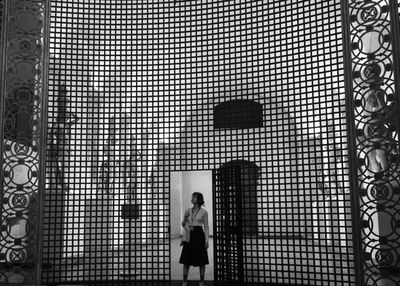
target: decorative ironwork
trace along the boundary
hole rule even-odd
[[[395,14],[391,1],[387,0],[380,1],[348,1],[350,21],[350,45],[351,49],[353,98],[355,119],[356,141],[356,153],[358,165],[358,189],[360,201],[363,261],[364,285],[397,285],[400,281],[400,230],[399,226],[400,216],[400,173],[398,135],[399,126],[398,95],[395,84],[399,77],[395,74],[395,70],[392,23]]]
[[[2,184],[2,194],[0,252],[0,284],[18,284],[31,285],[36,283],[37,263],[38,216],[39,168],[39,151],[41,144],[40,136],[44,131],[41,123],[43,83],[43,41],[45,1],[31,1],[17,0],[8,2],[7,9],[2,16],[7,17],[6,36],[2,41],[6,52],[5,63],[1,66],[4,80],[1,97],[2,115],[4,121],[1,140],[2,164],[1,180]],[[1,8],[4,1],[0,1]]]

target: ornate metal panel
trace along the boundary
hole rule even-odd
[[[349,106],[354,113],[354,128],[357,170],[357,190],[360,202],[362,241],[362,261],[364,276],[364,285],[399,285],[400,281],[400,183],[399,144],[398,146],[399,116],[398,104],[399,98],[399,70],[398,59],[394,54],[399,52],[398,41],[398,26],[397,2],[386,0],[380,1],[347,1],[345,6],[348,11],[349,28],[350,42],[348,46],[351,51],[351,77],[352,89],[348,90],[352,104]]]
[[[39,186],[41,182],[39,178],[40,168],[39,163],[41,159],[40,150],[42,143],[41,137],[44,130],[41,123],[43,108],[43,67],[44,51],[43,46],[45,1],[32,1],[16,0],[7,2],[6,9],[2,15],[5,19],[5,36],[2,40],[3,53],[1,101],[2,111],[1,144],[1,161],[2,171],[0,175],[2,184],[1,201],[0,267],[0,284],[19,284],[30,285],[35,284],[37,279],[38,245]],[[5,2],[0,1],[1,8]]]

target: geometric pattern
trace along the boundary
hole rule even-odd
[[[355,155],[351,160],[355,160],[357,167],[357,199],[359,199],[361,219],[360,227],[364,285],[381,284],[398,285],[400,250],[400,179],[399,148],[398,144],[399,126],[398,98],[397,94],[399,77],[394,55],[398,42],[398,35],[393,35],[392,22],[398,23],[397,5],[388,0],[364,1],[355,1],[349,0],[346,7],[349,11],[352,89],[351,108],[348,114],[354,117]],[[0,241],[0,283],[20,283],[31,284],[36,281],[37,265],[39,201],[41,181],[40,154],[42,149],[43,127],[43,93],[44,25],[45,1],[28,1],[22,0],[8,1],[7,12],[3,13],[5,0],[0,0],[0,14],[2,18],[1,34],[8,37],[0,39],[2,51],[6,51],[5,61],[2,65],[1,78],[1,105],[4,116],[1,120],[1,159],[2,171],[0,175],[2,186],[0,196],[2,204],[1,211],[2,215]],[[200,161],[204,158],[199,154],[184,154],[187,158]],[[217,160],[209,164],[210,168],[219,165],[224,160]],[[92,71],[92,82],[102,77]],[[183,1],[175,1],[176,9],[184,6]],[[136,252],[144,257],[150,248]],[[310,150],[318,144],[311,144],[303,148]],[[263,268],[259,270],[260,276],[266,273]],[[256,244],[260,248],[264,250],[265,244]],[[167,277],[168,273],[161,273],[159,277]],[[166,257],[161,263],[169,264]],[[251,261],[255,258],[250,256],[247,261]],[[169,208],[163,206],[166,214]],[[246,138],[249,134],[239,134]],[[162,199],[169,200],[167,194]],[[168,250],[162,250],[164,254],[168,254]],[[103,222],[94,221],[101,226]],[[164,179],[163,186],[168,186]],[[148,213],[158,211],[151,209]]]
[[[352,285],[354,278],[354,264],[351,207],[347,156],[348,140],[346,122],[340,1],[267,1],[137,1],[118,0],[109,5],[95,1],[52,1],[51,20],[48,121],[50,134],[47,180],[50,186],[44,200],[44,246],[42,254],[46,264],[42,273],[43,283],[73,283],[98,280],[164,280],[170,277],[169,229],[174,222],[170,216],[176,202],[170,202],[170,172],[217,170],[226,163],[239,160],[255,164],[260,170],[258,179],[243,185],[247,195],[243,197],[223,185],[212,203],[211,196],[206,198],[208,210],[214,205],[217,211],[224,209],[225,204],[236,206],[237,213],[215,212],[217,228],[232,230],[232,224],[220,224],[229,213],[232,223],[241,223],[247,234],[239,237],[232,233],[235,243],[229,245],[229,236],[214,237],[216,249],[230,265],[220,269],[219,280],[236,279],[228,273],[244,272],[239,280],[250,283],[271,284],[303,284]],[[238,126],[228,129],[214,128],[214,107],[233,100],[256,102],[262,107],[262,126]],[[239,199],[244,203],[242,215],[238,214]],[[225,255],[227,249],[234,251],[236,259]]]
[[[41,124],[43,108],[43,72],[44,46],[43,42],[44,32],[44,17],[45,1],[8,1],[4,8],[5,1],[0,1],[0,6],[3,23],[1,31],[5,37],[1,39],[1,47],[6,55],[5,60],[2,64],[1,91],[2,122],[1,139],[1,159],[2,170],[0,176],[2,184],[1,201],[0,270],[0,284],[32,284],[36,282],[37,276],[37,269],[39,199],[40,180],[39,175],[40,147],[43,146],[41,138],[44,129]]]
[[[356,157],[358,182],[357,187],[358,197],[360,202],[362,255],[360,255],[363,265],[364,281],[365,285],[398,285],[400,270],[400,186],[399,133],[398,87],[399,76],[398,63],[394,59],[395,49],[399,49],[399,35],[394,33],[393,25],[398,25],[397,5],[393,1],[384,0],[380,1],[348,1],[351,58],[352,94],[352,103],[355,128]]]

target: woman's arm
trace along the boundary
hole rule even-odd
[[[208,213],[205,209],[204,222],[204,228],[205,236],[206,248],[210,247],[209,246],[209,228],[208,217]]]
[[[184,217],[182,223],[182,227],[186,228],[187,227],[186,223],[187,224],[190,213],[189,215],[189,209],[187,209],[184,214]]]

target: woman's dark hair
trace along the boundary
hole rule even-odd
[[[201,206],[203,206],[205,204],[203,195],[201,194],[203,193],[198,192],[194,192],[192,196],[196,196],[198,204]]]

